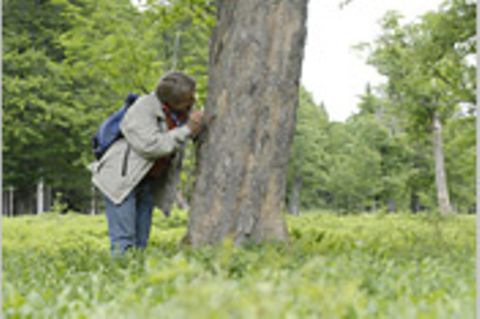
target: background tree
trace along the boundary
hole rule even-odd
[[[435,168],[435,182],[439,209],[444,215],[452,212],[447,184],[444,156],[442,128],[455,112],[461,102],[472,102],[473,96],[470,73],[470,68],[465,60],[472,49],[470,44],[475,33],[473,21],[475,16],[475,5],[466,1],[454,1],[445,5],[442,11],[426,14],[420,22],[403,27],[399,24],[399,16],[391,12],[383,21],[384,34],[376,41],[374,51],[369,60],[379,71],[388,78],[387,91],[392,102],[407,119],[408,127],[412,135],[431,135]]]
[[[300,208],[311,208],[324,206],[323,197],[319,195],[325,187],[327,154],[325,149],[328,142],[328,115],[325,109],[324,105],[316,105],[313,100],[312,95],[301,86],[299,98],[299,108],[296,114],[296,122],[293,142],[288,169],[288,181],[287,185],[288,209],[291,214],[298,215],[300,212]]]
[[[81,177],[78,170],[78,146],[82,138],[74,133],[76,123],[81,120],[77,112],[74,108],[73,95],[69,90],[70,80],[65,74],[61,62],[64,57],[64,52],[57,40],[70,26],[68,20],[62,18],[60,6],[50,2],[28,1],[7,1],[3,2],[4,22],[4,65],[3,79],[4,97],[3,104],[4,124],[3,128],[4,140],[3,154],[4,158],[4,185],[15,186],[19,210],[30,210],[33,206],[30,194],[35,188],[37,181],[41,178],[54,187],[62,187],[67,191],[76,187]]]

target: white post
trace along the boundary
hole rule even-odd
[[[40,214],[44,212],[44,183],[43,179],[44,178],[40,179],[37,185],[37,214]]]

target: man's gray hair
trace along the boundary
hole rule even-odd
[[[196,83],[194,79],[184,73],[180,72],[169,72],[160,79],[157,85],[155,92],[160,101],[168,105],[175,105],[184,101],[186,97],[190,94],[195,91]]]

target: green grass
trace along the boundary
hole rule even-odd
[[[109,255],[105,216],[92,216],[46,214],[40,217],[23,217],[3,220],[3,310],[6,318],[248,318],[457,318],[462,319],[475,318],[475,217],[463,216],[445,219],[416,215],[372,215],[338,216],[326,213],[309,213],[297,218],[288,218],[291,239],[288,245],[267,245],[238,248],[226,242],[216,248],[208,247],[197,250],[181,248],[178,244],[186,229],[186,214],[177,210],[169,220],[156,211],[150,247],[144,252],[135,252],[115,261]]]

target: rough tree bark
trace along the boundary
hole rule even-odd
[[[435,172],[435,177],[437,193],[438,203],[441,215],[447,215],[452,213],[452,210],[449,197],[447,182],[444,164],[443,144],[442,133],[442,124],[439,117],[436,111],[433,116],[433,142],[434,150]]]
[[[217,243],[225,238],[231,238],[237,245],[248,239],[257,242],[268,240],[285,240],[289,237],[283,215],[288,157],[294,130],[296,108],[298,103],[299,84],[306,32],[307,0],[244,0],[240,1],[220,0],[218,4],[218,23],[212,39],[210,51],[209,88],[205,117],[216,116],[201,140],[198,151],[198,174],[192,200],[188,231],[185,239],[194,246]]]

